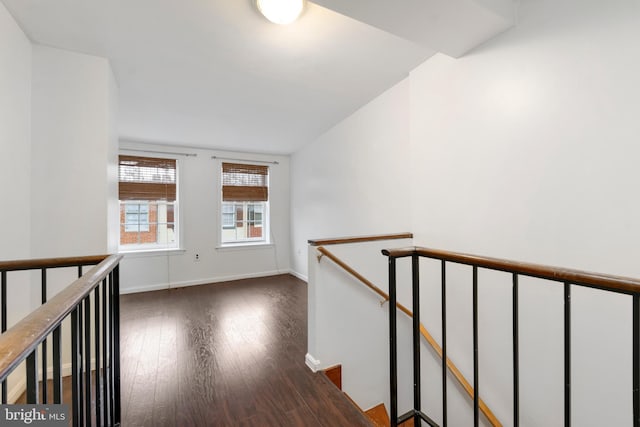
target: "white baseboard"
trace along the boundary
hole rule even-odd
[[[10,389],[9,388],[7,399],[8,404],[12,404],[17,401],[17,400],[26,390],[26,379],[23,375],[16,385]]]
[[[305,363],[309,368],[312,372],[316,372],[320,370],[321,362],[313,357],[309,352],[305,356]]]
[[[164,290],[169,288],[169,284],[156,284],[152,285],[140,286],[134,288],[120,289],[120,294],[122,295],[127,294],[140,293],[160,290]]]
[[[290,270],[289,273],[295,277],[308,283],[308,276],[302,274],[293,270]]]
[[[166,283],[162,284],[156,284],[124,289],[121,289],[120,294],[126,294],[146,292],[150,291],[195,286],[238,280],[254,278],[267,277],[284,274],[293,274],[289,269],[281,271],[276,270],[245,274],[224,276],[219,277],[177,282]]]

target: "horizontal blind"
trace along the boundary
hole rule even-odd
[[[119,158],[119,200],[144,200],[153,201],[157,200],[176,201],[176,159],[155,158],[135,156],[129,156],[121,155]]]
[[[222,181],[223,201],[268,201],[268,166],[246,164],[228,163],[222,163]]]

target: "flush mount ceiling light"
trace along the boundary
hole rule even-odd
[[[304,7],[304,0],[256,0],[256,3],[259,10],[268,20],[274,23],[284,25],[294,22],[300,15]]]

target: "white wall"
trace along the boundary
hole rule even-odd
[[[418,244],[527,261],[640,277],[638,236],[640,203],[634,195],[640,175],[637,168],[640,103],[640,48],[640,5],[631,1],[523,1],[520,26],[457,61],[438,54],[411,73],[411,147],[415,196],[413,228]],[[630,338],[631,299],[603,296],[592,291],[576,290],[574,297],[574,424],[583,426],[631,425]],[[530,425],[557,425],[562,420],[562,315],[561,286],[524,287],[523,300],[523,421]],[[497,366],[511,366],[505,353],[498,352],[489,359],[488,350],[505,341],[505,331],[488,326],[508,322],[509,309],[496,314],[498,301],[508,304],[508,280],[502,287],[488,282],[485,288],[485,369],[496,374],[482,385],[500,407],[511,375]],[[462,366],[470,367],[471,352],[459,352]],[[469,337],[469,318],[459,328]],[[499,409],[510,415],[510,403]]]
[[[0,131],[0,195],[3,205],[0,215],[4,227],[0,244],[0,260],[107,253],[110,249],[107,232],[109,219],[115,222],[113,229],[117,233],[118,216],[117,201],[117,87],[108,60],[32,44],[0,2]],[[31,272],[9,272],[7,276],[8,326],[12,326],[40,304],[40,274]],[[75,268],[50,270],[47,275],[48,294],[50,298],[73,281],[78,273]],[[25,389],[23,368],[19,367],[9,379],[9,402],[14,401]],[[70,328],[63,326],[63,362],[66,370],[70,369]]]
[[[2,4],[0,4],[0,94],[0,167],[0,179],[3,183],[0,187],[0,198],[4,207],[0,212],[0,217],[3,228],[0,243],[0,259],[8,259],[25,258],[29,257],[30,239],[29,227],[30,219],[30,181],[31,125],[31,43]]]
[[[314,370],[324,369],[337,364],[342,364],[342,389],[362,408],[366,410],[382,402],[389,408],[389,385],[388,304],[381,304],[382,298],[343,270],[327,257],[323,257],[318,261],[317,247],[309,246],[309,283],[308,296],[309,304],[307,365]],[[387,274],[387,259],[380,254],[383,248],[412,246],[412,239],[401,239],[329,246],[325,247],[385,292],[388,292]],[[399,381],[401,393],[400,406],[402,411],[409,410],[410,396],[411,368],[410,319],[401,313],[398,317],[399,369]],[[406,280],[400,280],[398,290],[398,300],[410,307],[410,291]],[[406,259],[398,263],[404,266]]]
[[[121,288],[123,292],[134,292],[209,283],[235,279],[285,273],[290,272],[289,201],[289,156],[281,156],[226,152],[178,147],[172,147],[121,141],[121,148],[155,150],[159,152],[179,152],[193,154],[197,156],[177,156],[179,172],[179,198],[181,218],[182,250],[156,253],[127,254],[121,265]],[[213,156],[238,158],[260,161],[278,161],[278,165],[270,165],[270,183],[269,196],[271,224],[271,244],[264,246],[251,246],[232,248],[218,248],[218,220],[220,185],[220,161],[210,158]],[[200,260],[196,262],[194,258],[196,253],[200,255]],[[140,151],[139,155],[154,155]]]
[[[640,229],[634,213],[640,206],[630,192],[639,176],[634,160],[640,149],[635,143],[640,127],[636,117],[640,108],[640,86],[636,84],[640,61],[636,40],[640,32],[640,11],[637,2],[622,0],[609,2],[565,0],[560,3],[551,1],[522,2],[520,26],[458,61],[438,54],[411,73],[412,99],[411,111],[413,175],[423,183],[441,183],[447,185],[416,185],[415,231],[421,239],[440,246],[529,259],[535,261],[635,275],[640,274],[640,267],[630,261],[639,254],[634,237]],[[603,246],[622,255],[617,259],[602,256]]]
[[[306,146],[292,156],[291,177],[292,253],[292,269],[303,276],[307,276],[307,240],[316,238],[402,232],[410,230],[410,198],[407,184],[409,176],[408,158],[409,130],[409,80],[404,80],[390,89],[316,140]]]
[[[0,179],[0,198],[3,207],[0,211],[0,221],[2,228],[0,243],[0,260],[25,259],[30,257],[30,193],[31,117],[31,43],[2,4],[0,3]],[[7,314],[8,326],[12,326],[30,311],[31,290],[29,272],[7,273],[7,299],[10,309]],[[9,390],[14,390],[19,383],[21,374],[9,377]]]
[[[117,142],[113,134],[115,84],[108,60],[101,58],[38,45],[33,46],[32,144],[31,161],[32,168],[31,187],[31,240],[33,257],[69,256],[107,253],[109,249],[108,241],[109,201],[116,197],[113,170]]]
[[[635,195],[639,174],[635,161],[640,150],[636,140],[640,132],[640,85],[636,84],[640,69],[640,5],[633,0],[521,1],[519,25],[458,60],[438,54],[417,68],[402,85],[409,94],[409,107],[396,106],[388,97],[401,89],[392,89],[293,156],[292,179],[293,245],[302,245],[307,238],[407,230],[415,232],[415,244],[507,258],[640,277],[637,215],[640,205]],[[573,422],[580,426],[631,425],[631,303],[628,298],[604,295],[588,290],[573,289]],[[562,414],[562,286],[523,281],[521,288],[522,425],[561,425]],[[510,278],[480,272],[481,393],[505,425],[511,424]],[[397,175],[411,185],[385,201],[386,187],[370,198],[379,189],[361,178],[360,170],[350,172],[352,158],[343,154],[344,147],[361,147],[357,164],[380,163],[380,153],[365,149],[372,133],[401,123],[410,123],[409,143],[397,145],[396,158],[410,159],[411,168],[395,166],[376,170],[378,176]],[[452,270],[450,303],[451,356],[469,379],[472,373],[469,270]],[[386,207],[396,205],[399,197],[406,202],[411,216],[408,229],[403,215],[397,228]],[[426,326],[438,331],[438,308],[427,304]],[[390,110],[396,107],[402,110],[399,118],[366,115],[367,109]],[[324,160],[342,156],[351,160],[325,167]],[[341,200],[332,196],[334,189],[344,187],[348,191]],[[294,258],[293,266],[304,275],[304,263]],[[467,406],[459,414],[462,424],[472,409]],[[359,217],[346,200],[358,200]],[[387,141],[390,152],[394,141],[389,135]]]
[[[119,210],[118,191],[118,174],[119,170],[118,153],[119,146],[118,127],[118,95],[119,89],[111,67],[108,72],[108,90],[107,95],[108,107],[108,140],[106,156],[107,160],[106,188],[107,196],[107,230],[108,234],[107,239],[107,253],[116,253],[118,248],[120,214]]]

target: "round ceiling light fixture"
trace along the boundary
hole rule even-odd
[[[284,25],[294,22],[300,15],[304,7],[304,0],[256,0],[257,7],[262,14],[270,21],[277,24]]]

